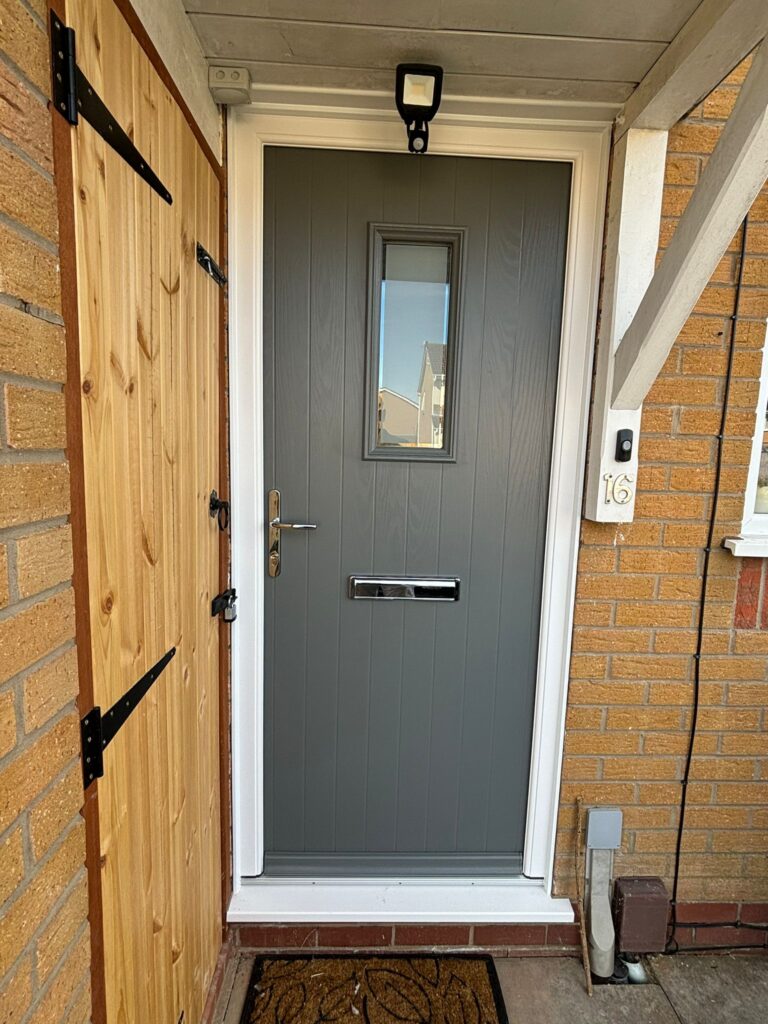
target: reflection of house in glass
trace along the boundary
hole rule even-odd
[[[388,387],[380,387],[378,395],[378,443],[384,445],[438,449],[443,447],[445,384],[446,345],[428,342],[424,342],[418,384],[416,390],[417,402]]]
[[[417,441],[419,408],[415,402],[386,387],[380,387],[378,397],[378,429],[379,443],[383,445],[415,446]]]
[[[417,446],[439,449],[443,447],[446,365],[447,345],[425,342],[418,391],[418,423]]]

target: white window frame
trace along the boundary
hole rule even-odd
[[[755,412],[755,426],[744,500],[744,510],[739,537],[725,539],[725,547],[738,557],[768,557],[768,513],[759,513],[755,511],[755,505],[766,421],[766,410],[768,406],[768,345],[764,345],[762,352],[761,372],[757,406]]]
[[[544,569],[544,580],[523,875],[511,880],[484,879],[266,879],[257,877],[263,860],[263,611],[265,540],[262,401],[263,217],[263,158],[266,145],[404,152],[406,135],[400,118],[380,112],[266,105],[233,109],[229,120],[230,299],[230,421],[231,425],[232,577],[238,591],[238,621],[232,632],[233,893],[228,921],[567,921],[573,918],[570,901],[552,897],[560,782],[590,393],[611,128],[602,123],[446,115],[430,128],[430,154],[567,161],[573,169],[561,346]]]

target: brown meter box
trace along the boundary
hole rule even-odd
[[[665,949],[670,902],[669,896],[661,879],[657,877],[622,877],[615,880],[613,903],[613,912],[619,952],[640,953],[661,952]]]

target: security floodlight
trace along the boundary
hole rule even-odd
[[[396,71],[396,80],[395,95],[397,109],[407,128],[409,152],[420,154],[426,153],[428,146],[429,130],[428,125],[438,111],[441,97],[443,70],[440,66],[422,64],[398,64]]]

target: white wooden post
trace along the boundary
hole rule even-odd
[[[595,389],[584,514],[593,521],[626,522],[633,520],[641,410],[617,411],[611,407],[615,350],[634,315],[653,276],[658,245],[667,143],[667,131],[631,129],[614,146],[605,245],[606,250],[602,294],[602,307],[597,356]],[[615,459],[617,434],[620,429],[633,430],[633,455],[629,462],[619,462]]]
[[[757,52],[734,108],[655,274],[616,352],[611,406],[615,409],[638,409],[664,363],[676,339],[746,214],[768,177],[768,47],[764,43]]]

